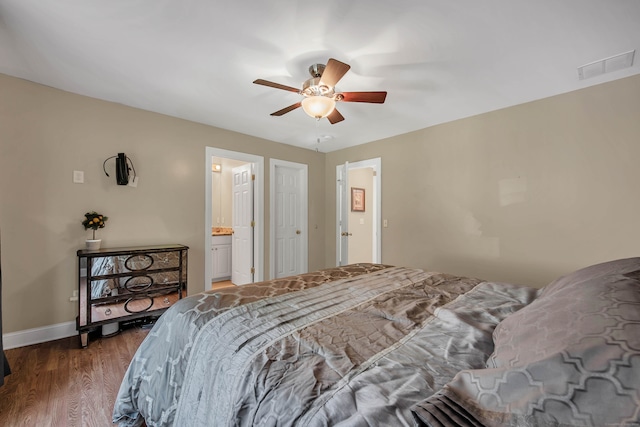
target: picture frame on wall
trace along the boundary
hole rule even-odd
[[[351,212],[365,212],[365,189],[361,188],[351,187]]]

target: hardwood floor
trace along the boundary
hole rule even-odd
[[[93,427],[112,426],[112,410],[121,381],[132,357],[149,330],[138,325],[123,326],[121,333],[111,337],[102,337],[99,330],[90,334],[88,347],[83,349],[77,336],[19,348],[5,350],[12,372],[5,380],[5,385],[0,388],[0,426],[5,427],[23,426],[36,427]],[[233,285],[230,281],[212,283],[212,290]]]
[[[226,287],[235,286],[230,280],[226,280],[228,281],[212,282],[211,289],[214,290]]]
[[[13,373],[5,379],[5,385],[0,388],[0,426],[36,426],[93,427],[112,426],[111,415],[120,383],[133,355],[149,330],[136,325],[127,327],[117,335],[106,338],[101,337],[99,332],[90,334],[88,347],[82,350],[78,336],[5,351]]]

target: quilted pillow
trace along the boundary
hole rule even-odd
[[[576,426],[637,425],[640,421],[640,257],[608,262],[585,268],[558,279],[545,287],[534,302],[503,320],[494,331],[494,352],[487,362],[487,369],[462,371],[443,390],[413,408],[417,418],[429,425],[437,425],[438,416],[461,420],[458,425],[474,425],[473,421],[486,425]]]

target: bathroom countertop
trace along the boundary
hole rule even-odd
[[[232,235],[232,228],[230,227],[212,227],[212,236],[217,236]]]

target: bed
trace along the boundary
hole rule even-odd
[[[198,294],[181,300],[161,316],[136,353],[124,377],[114,406],[113,421],[121,426],[521,426],[638,426],[640,422],[640,258],[630,258],[594,265],[559,278],[542,289],[381,264],[357,264],[259,283]]]

